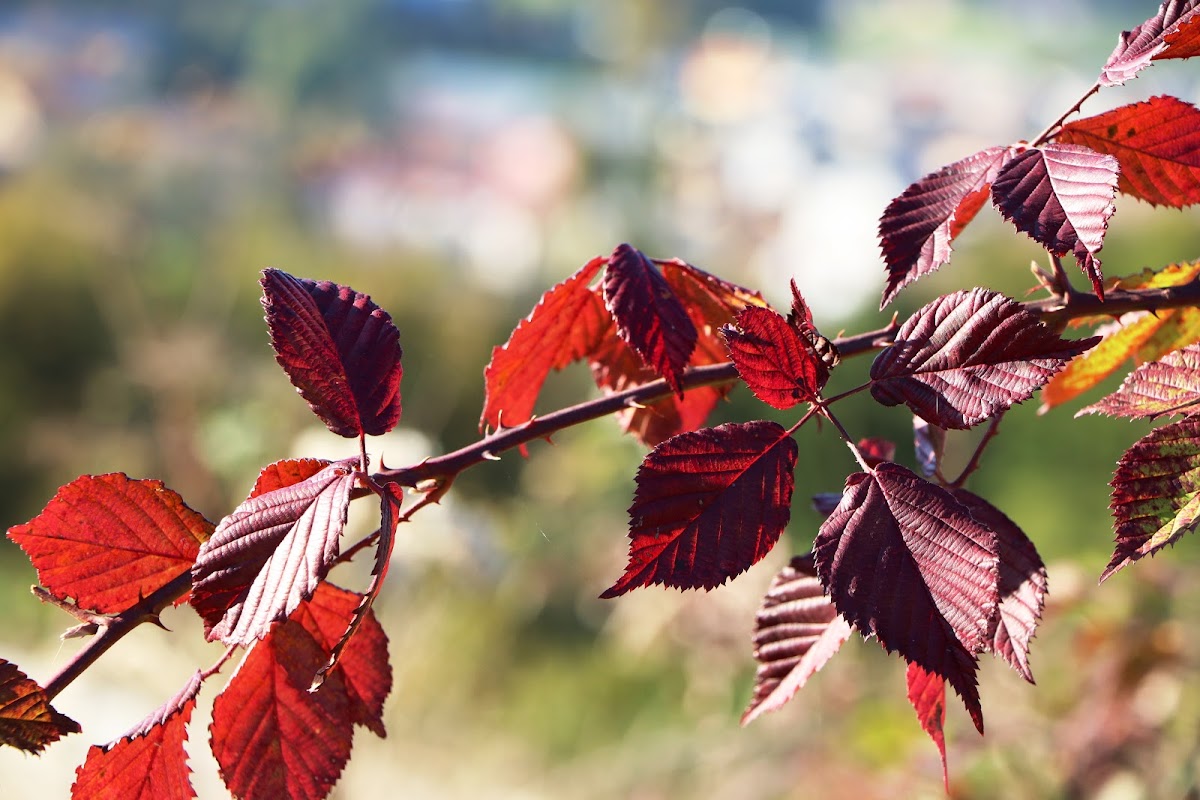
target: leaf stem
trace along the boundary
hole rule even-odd
[[[989,427],[977,445],[975,450],[967,464],[957,478],[949,484],[951,488],[961,488],[969,476],[978,469],[983,452],[998,432],[1000,423],[1008,409],[1006,409],[992,417]]]
[[[1084,103],[1100,90],[1101,85],[1098,81],[1066,111],[1052,123],[1031,142],[1032,146],[1038,147],[1047,142],[1058,130],[1069,116],[1079,111]]]

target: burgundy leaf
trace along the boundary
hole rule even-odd
[[[926,479],[931,478],[938,473],[945,447],[946,433],[945,429],[930,423],[915,414],[913,418],[914,438],[914,446],[918,465],[921,472]]]
[[[1120,460],[1111,483],[1112,491],[1110,506],[1113,512],[1116,532],[1116,547],[1111,560],[1101,576],[1101,582],[1126,566],[1171,544],[1200,525],[1200,416],[1192,415],[1178,422],[1155,429],[1130,447]]]
[[[1120,163],[1119,190],[1155,205],[1165,205],[1178,208],[1200,202],[1200,109],[1176,98],[1167,96],[1118,108],[1100,115],[1074,121],[1063,126],[1055,136],[1058,141],[1080,145],[1114,156]]]
[[[775,408],[788,409],[802,402],[816,402],[829,373],[809,342],[783,317],[769,309],[747,308],[738,315],[738,327],[726,326],[722,331],[726,339],[732,359],[742,377],[756,397]]]
[[[630,510],[630,561],[622,577],[600,597],[613,598],[638,587],[657,584],[680,588],[714,588],[755,564],[771,550],[789,521],[794,469],[799,449],[787,431],[775,422],[759,421],[721,426],[683,434],[666,441],[646,456],[636,476],[637,489]]]
[[[1108,221],[1115,209],[1114,203],[1119,167],[1117,159],[1079,145],[1049,143],[1040,148],[1030,148],[1014,156],[999,170],[992,187],[993,199],[1000,211],[1020,230],[1057,256],[1073,253],[1098,296],[1103,300],[1103,287],[1099,260],[1095,257],[1102,247]]]
[[[916,663],[909,663],[906,670],[907,696],[915,711],[922,728],[930,737],[938,749],[943,769],[943,776],[947,794],[951,791],[949,787],[944,728],[946,711],[945,682],[941,676],[927,671]]]
[[[66,734],[77,733],[81,730],[77,723],[54,709],[44,691],[36,682],[29,678],[13,663],[0,658],[0,745],[6,745],[31,753],[37,753]]]
[[[998,546],[996,533],[980,523],[949,492],[925,481],[901,466],[885,462],[870,472],[850,475],[841,504],[820,528],[815,544],[816,567],[838,611],[865,635],[876,635],[886,650],[899,652],[906,660],[948,680],[962,698],[977,728],[982,732],[983,724],[975,675],[977,667],[975,654],[989,647],[990,623],[998,601]]]
[[[354,458],[332,463],[308,479],[248,499],[220,523],[212,537],[202,546],[193,571],[192,605],[204,620],[208,639],[246,646],[266,635],[272,622],[285,618],[314,591],[338,554],[338,539],[344,527],[352,491],[359,479]]]
[[[589,355],[598,347],[611,323],[608,311],[588,286],[608,260],[597,256],[573,275],[545,293],[528,317],[519,323],[506,343],[493,349],[491,360],[484,371],[486,398],[480,421],[480,430],[487,426],[497,430],[504,426],[513,427],[527,421],[532,417],[537,397],[548,374]]]
[[[941,297],[914,313],[897,332],[894,344],[879,354],[871,368],[872,394],[883,406],[904,403],[918,416],[943,428],[966,429],[1030,397],[1072,358],[1100,341],[1098,337],[1072,341],[1062,339],[1018,303],[990,290],[978,288]]]
[[[603,289],[606,306],[616,321],[618,333],[640,357],[646,366],[665,379],[677,395],[681,395],[680,377],[696,345],[698,333],[686,310],[662,275],[645,255],[628,244],[621,244],[612,253],[604,276]]]
[[[73,597],[80,608],[102,613],[120,613],[191,569],[202,544],[213,531],[213,525],[158,480],[134,480],[121,473],[82,476],[61,488],[36,518],[8,530],[8,536],[27,553],[43,586],[59,597]]]
[[[879,232],[881,247],[888,274],[888,282],[881,301],[881,309],[890,303],[905,286],[923,276],[934,272],[950,260],[952,241],[973,218],[986,201],[991,184],[1011,151],[1006,147],[991,147],[944,167],[915,182],[890,203],[880,219]]]
[[[964,489],[953,489],[953,496],[967,508],[975,519],[996,532],[999,558],[999,603],[992,621],[989,649],[1007,662],[1030,683],[1034,682],[1029,665],[1030,644],[1041,616],[1047,589],[1046,568],[1033,543],[1015,523],[989,502]]]
[[[742,717],[741,724],[746,725],[762,714],[779,709],[834,655],[851,634],[851,627],[834,609],[816,575],[811,555],[794,558],[773,580],[757,614],[754,638],[754,655],[759,664],[755,680],[754,695]]]
[[[1182,413],[1192,413],[1200,402],[1200,344],[1192,344],[1183,349],[1170,353],[1160,360],[1141,365],[1126,377],[1119,389],[1096,403],[1079,411],[1076,416],[1092,413],[1100,413],[1116,417],[1149,418]]]
[[[332,282],[299,279],[278,270],[269,269],[262,271],[263,303],[276,359],[303,398],[332,431],[342,436],[381,435],[395,427],[401,415],[400,384],[403,372],[398,332],[390,317],[366,295]]]
[[[232,794],[242,800],[324,800],[349,760],[354,724],[341,674],[335,669],[318,691],[306,691],[309,681],[328,655],[300,623],[288,619],[273,628],[268,636],[254,644],[212,708],[211,744],[222,778]]]
[[[202,680],[200,673],[196,673],[180,692],[118,740],[103,747],[92,746],[89,750],[85,763],[77,769],[71,795],[73,800],[189,800],[196,796],[191,783],[184,744],[187,738],[186,726],[195,707]]]
[[[1160,7],[1158,13],[1132,30],[1123,32],[1120,36],[1117,46],[1109,57],[1099,79],[1099,86],[1119,85],[1132,78],[1154,60],[1174,58],[1185,58],[1196,54],[1195,38],[1200,32],[1195,28],[1196,16],[1200,0],[1165,0]]]

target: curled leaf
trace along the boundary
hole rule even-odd
[[[879,403],[890,406],[902,403],[928,422],[944,428],[966,429],[1028,398],[1074,357],[1096,344],[1100,339],[1064,340],[1015,302],[994,291],[978,289],[957,292],[937,299],[916,312],[899,328],[893,345],[880,353],[871,367],[871,393]]]
[[[763,713],[779,709],[836,653],[851,634],[852,628],[835,610],[816,575],[816,570],[811,556],[796,557],[775,576],[756,616],[754,639],[754,654],[758,664],[753,697],[741,719],[741,725],[747,725]]]
[[[1106,62],[1099,80],[1101,86],[1119,85],[1132,78],[1154,60],[1190,57],[1198,53],[1200,33],[1195,24],[1200,0],[1164,0],[1157,14],[1130,31],[1122,32],[1116,47]]]
[[[683,434],[669,439],[646,456],[636,475],[637,489],[630,510],[630,554],[626,572],[601,597],[612,598],[644,585],[659,584],[679,588],[714,588],[758,562],[771,550],[788,522],[798,448],[788,432],[775,422],[758,421],[726,425]]]
[[[331,431],[341,436],[382,435],[396,426],[401,414],[400,382],[403,374],[399,334],[389,315],[364,294],[331,282],[295,278],[277,269],[263,270],[263,305],[277,361],[298,391]]]

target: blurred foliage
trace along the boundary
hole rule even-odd
[[[970,147],[1033,134],[1083,90],[1119,29],[1143,16],[1121,4],[1033,3],[748,3],[732,11],[719,3],[379,0],[170,3],[10,2],[0,13],[0,463],[0,519],[7,526],[33,517],[58,486],[85,472],[160,477],[214,521],[239,502],[262,464],[286,456],[350,452],[315,422],[272,361],[258,305],[257,271],[268,265],[368,291],[398,321],[405,353],[403,432],[374,450],[391,465],[473,441],[482,400],[482,365],[545,288],[623,239],[761,289],[778,304],[795,275],[827,334],[879,327],[890,315],[873,310],[882,279],[873,236],[875,216],[906,183]],[[362,737],[336,796],[468,797],[640,798],[941,797],[940,766],[904,699],[903,668],[871,643],[853,642],[785,710],[741,731],[736,724],[754,672],[748,640],[758,598],[789,553],[807,551],[819,522],[805,496],[839,489],[854,462],[832,431],[803,430],[793,523],[776,553],[734,584],[705,595],[649,589],[612,603],[594,598],[618,574],[626,553],[625,512],[641,450],[601,420],[462,475],[447,502],[405,526],[380,608],[397,676],[385,741]],[[956,797],[1196,797],[1200,751],[1195,546],[1190,540],[1096,589],[1094,579],[1111,550],[1106,481],[1117,458],[1147,427],[1054,411],[1039,419],[1033,402],[1011,412],[971,487],[1008,512],[1035,540],[1050,565],[1051,604],[1034,649],[1035,688],[990,662],[981,672],[988,738],[980,740],[952,703],[949,753]],[[66,789],[85,744],[116,736],[177,689],[194,665],[216,659],[179,612],[179,637],[139,632],[61,699],[87,731],[36,761],[0,755],[0,794]],[[897,305],[902,316],[938,293],[980,283],[1022,297],[1036,248],[987,213],[957,244],[954,263],[908,290]],[[67,622],[27,596],[34,575],[17,548],[0,544],[0,600],[9,611],[2,653],[42,679],[64,658],[52,638]],[[1200,255],[1194,216],[1121,203],[1103,256],[1112,275]],[[910,419],[858,396],[839,415],[855,435],[893,438],[909,464]],[[592,396],[585,369],[552,376],[545,410]],[[779,417],[739,388],[712,421]],[[1187,63],[1137,80],[1138,98],[1187,82]],[[205,769],[200,719],[192,727],[194,765],[202,797],[222,796]],[[863,382],[869,359],[854,359],[835,372],[831,394]],[[965,463],[980,433],[953,434],[949,458]]]

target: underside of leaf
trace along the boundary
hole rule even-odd
[[[1126,31],[1121,34],[1117,45],[1107,61],[1099,79],[1100,86],[1111,86],[1121,84],[1130,79],[1155,60],[1170,58],[1185,58],[1196,54],[1196,39],[1200,32],[1195,26],[1198,0],[1164,0],[1157,14],[1130,31]]]

